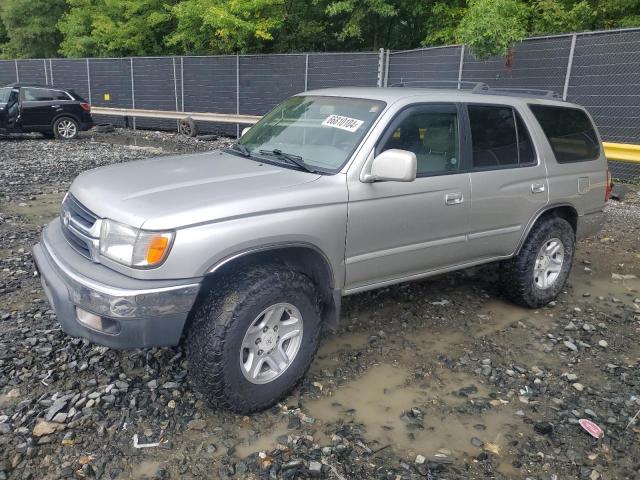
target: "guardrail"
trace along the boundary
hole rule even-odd
[[[138,118],[172,119],[179,120],[190,118],[195,121],[211,122],[216,123],[245,124],[255,124],[262,116],[231,114],[226,114],[199,112],[184,112],[157,110],[137,109],[115,108],[98,107],[92,106],[91,113],[98,115],[105,115]]]
[[[613,160],[628,163],[640,164],[640,145],[626,144],[603,142],[603,144],[605,151],[605,155],[608,160]]]

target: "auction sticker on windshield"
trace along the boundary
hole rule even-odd
[[[333,114],[327,117],[322,123],[323,126],[326,126],[340,129],[348,131],[354,133],[364,122],[364,121],[348,117]]]

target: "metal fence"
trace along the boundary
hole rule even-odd
[[[337,86],[383,86],[415,80],[448,80],[481,81],[495,87],[512,87],[556,90],[567,100],[584,105],[593,116],[604,139],[611,142],[640,144],[640,28],[530,38],[514,46],[510,63],[501,58],[479,61],[460,45],[391,52],[282,54],[213,56],[140,57],[129,58],[0,60],[0,84],[17,81],[73,88],[96,106],[261,115],[293,93],[319,88]],[[144,128],[175,128],[175,121],[138,118],[136,126]],[[239,126],[212,125],[208,130],[237,134]],[[105,120],[117,123],[124,121],[116,117]]]

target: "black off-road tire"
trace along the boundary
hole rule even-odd
[[[178,129],[179,133],[183,134],[190,137],[197,137],[198,133],[198,128],[196,122],[190,117],[178,120]]]
[[[265,409],[273,405],[292,389],[309,368],[318,348],[322,324],[320,303],[315,284],[305,274],[277,265],[264,265],[243,268],[238,272],[218,280],[200,304],[187,333],[186,343],[190,374],[192,381],[214,407],[227,409],[237,413],[246,414]],[[280,302],[287,302],[299,309],[303,319],[303,338],[297,354],[291,365],[278,377],[266,384],[255,384],[248,381],[241,370],[240,359],[240,349],[246,331],[263,309]]]
[[[569,223],[563,218],[550,216],[539,219],[530,232],[518,255],[507,261],[503,262],[500,274],[500,278],[502,290],[506,297],[516,304],[530,308],[539,308],[554,300],[564,287],[570,272],[575,250],[575,232]],[[548,289],[541,289],[534,283],[534,269],[537,257],[542,245],[552,238],[558,238],[562,242],[564,249],[564,260],[558,278]]]

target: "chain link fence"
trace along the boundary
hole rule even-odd
[[[532,38],[515,45],[509,58],[475,59],[465,47],[459,45],[400,51],[381,50],[376,52],[155,57],[79,59],[0,60],[0,83],[21,82],[72,88],[96,106],[166,110],[261,115],[286,98],[301,91],[340,86],[386,86],[414,81],[461,81],[484,82],[493,87],[555,90],[566,100],[584,105],[591,113],[604,139],[611,142],[640,144],[640,28]],[[131,126],[140,128],[175,129],[175,121],[137,118]],[[640,164],[615,164],[613,173],[625,177],[640,177]],[[201,131],[238,135],[241,126],[201,124]],[[101,121],[122,125],[125,119],[101,117]]]

